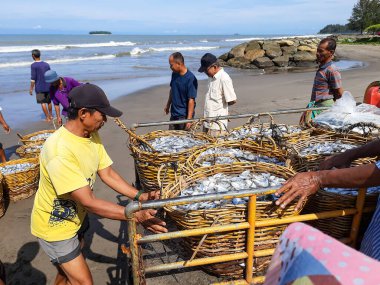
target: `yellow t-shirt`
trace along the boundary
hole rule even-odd
[[[32,234],[47,241],[58,241],[72,238],[80,228],[86,213],[85,209],[82,205],[71,198],[70,192],[88,185],[92,188],[96,177],[97,171],[105,168],[111,165],[112,161],[105,150],[98,133],[93,133],[90,138],[79,137],[68,131],[65,127],[61,127],[52,135],[46,141],[40,155],[40,176],[39,187],[35,197],[34,204],[31,216],[31,230]]]

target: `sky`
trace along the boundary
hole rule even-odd
[[[31,34],[62,33],[67,34],[85,34],[93,30],[103,30],[110,31],[115,34],[171,34],[186,35],[190,34],[199,35],[221,34],[225,35],[237,33],[244,35],[293,34],[315,34],[327,24],[346,24],[356,0],[242,0],[190,0],[186,1],[172,0],[142,0],[138,1],[120,0],[66,0],[61,2],[48,0],[33,1],[29,0],[19,0],[7,1],[3,0],[2,7],[0,11],[0,34],[20,33]]]

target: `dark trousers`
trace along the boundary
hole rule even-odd
[[[186,124],[184,123],[182,124],[177,124],[169,125],[169,130],[185,130],[185,128]],[[170,118],[170,121],[175,121],[188,119],[185,116],[184,117],[172,118]]]

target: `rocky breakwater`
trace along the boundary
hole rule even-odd
[[[316,61],[316,54],[317,46],[320,41],[320,38],[304,38],[300,39],[294,38],[289,39],[271,40],[255,40],[245,43],[239,44],[226,53],[219,57],[221,64],[237,68],[250,69],[258,69],[273,70],[299,68],[313,68],[317,66]]]

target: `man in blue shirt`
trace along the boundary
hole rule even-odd
[[[35,89],[36,95],[37,104],[41,104],[42,109],[46,117],[46,121],[49,122],[52,120],[52,108],[51,101],[49,93],[50,84],[45,82],[44,75],[46,71],[51,70],[49,64],[45,62],[40,60],[41,52],[35,48],[32,52],[32,57],[35,62],[31,66],[31,81],[29,94],[32,96],[33,94],[33,89]]]
[[[166,107],[164,109],[165,113],[168,114],[170,109],[171,116],[170,119],[172,121],[188,119],[192,119],[194,117],[195,103],[195,99],[197,95],[197,91],[198,85],[197,80],[193,73],[186,68],[182,53],[176,52],[169,56],[169,62],[171,70],[173,71],[170,86],[171,87]],[[168,126],[170,130],[187,130],[191,127],[191,123],[187,123],[185,124],[177,124]]]

